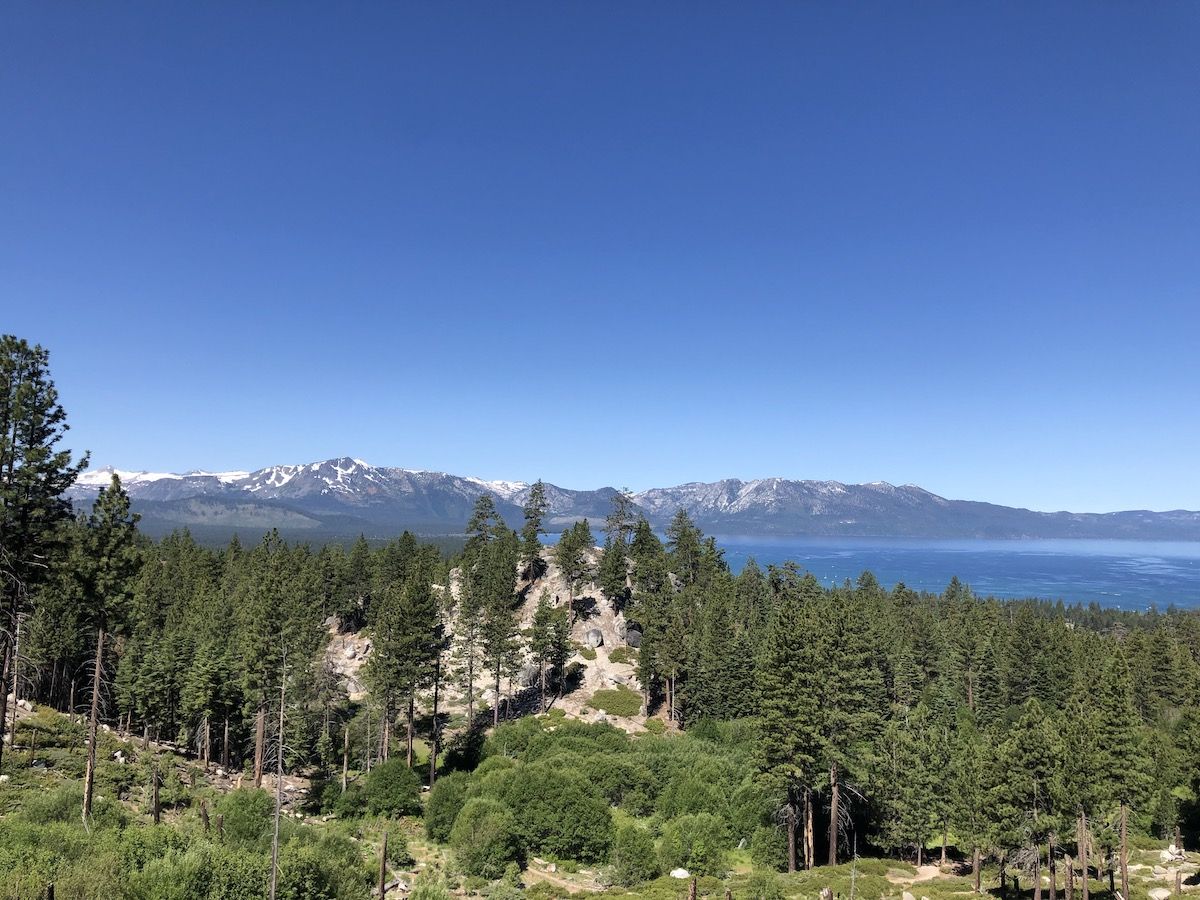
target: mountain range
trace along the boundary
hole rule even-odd
[[[88,503],[116,471],[142,518],[142,529],[155,536],[186,526],[201,540],[224,541],[235,532],[249,538],[274,527],[290,537],[318,541],[366,537],[382,541],[406,529],[426,535],[460,534],[480,493],[491,493],[504,520],[517,527],[531,486],[525,482],[491,481],[439,472],[373,466],[359,459],[344,457],[309,464],[271,466],[257,471],[166,473],[124,471],[105,468],[84,472],[68,493],[79,506]],[[652,524],[661,528],[682,508],[707,533],[752,536],[890,536],[920,538],[1072,538],[1200,540],[1200,511],[1132,511],[1097,514],[1033,511],[981,502],[946,499],[914,485],[862,484],[768,478],[745,481],[734,479],[650,489],[633,494],[634,503]],[[600,525],[609,511],[614,488],[575,490],[546,484],[549,512],[544,523],[552,532],[582,517]]]

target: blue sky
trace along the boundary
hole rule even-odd
[[[48,346],[76,447],[92,449],[94,464],[157,470],[234,469],[352,454],[379,463],[562,484],[643,487],[738,475],[914,482],[944,495],[1047,509],[1200,508],[1200,164],[1200,5],[1193,3],[370,4],[9,4],[0,34],[0,327]]]

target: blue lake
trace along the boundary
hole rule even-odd
[[[737,572],[751,555],[761,567],[793,560],[828,585],[855,578],[868,569],[889,589],[900,580],[912,589],[941,592],[954,575],[980,595],[1007,598],[1033,597],[1140,610],[1153,606],[1200,607],[1200,542],[1160,542],[1068,540],[925,540],[866,538],[788,538],[716,536],[733,571]]]

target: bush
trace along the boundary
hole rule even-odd
[[[429,796],[425,812],[425,826],[428,837],[442,843],[448,841],[455,820],[467,800],[467,792],[471,782],[470,776],[464,772],[455,772],[436,780]]]
[[[333,805],[334,811],[339,818],[347,819],[360,817],[366,813],[367,807],[367,798],[364,783],[360,781],[348,784],[347,789],[339,794]]]
[[[657,877],[660,873],[655,852],[654,840],[648,832],[634,824],[626,824],[616,832],[610,858],[613,868],[614,883],[624,886],[631,886]]]
[[[774,873],[766,871],[759,871],[752,874],[748,882],[743,895],[748,900],[784,900],[784,894]]]
[[[500,878],[509,863],[520,860],[520,848],[512,813],[502,804],[492,799],[476,798],[467,802],[455,820],[450,836],[450,843],[459,866],[466,873],[490,879]]]
[[[659,796],[657,804],[657,812],[665,819],[672,819],[682,815],[709,813],[726,808],[725,800],[718,786],[702,774],[695,775],[681,774],[670,781]]]
[[[721,819],[708,813],[700,813],[695,815],[686,815],[672,821],[665,826],[659,853],[661,866],[665,871],[681,867],[694,874],[709,875],[718,875],[723,873],[726,866],[726,849],[728,845],[728,836],[725,824]]]
[[[273,799],[266,791],[254,788],[241,788],[231,792],[219,801],[217,808],[219,813],[224,816],[224,834],[225,840],[234,844],[247,847],[259,845],[270,836],[274,807]]]
[[[592,648],[584,646],[579,648],[578,653],[585,659],[589,661],[593,661],[597,659],[597,651]]]
[[[450,900],[451,896],[447,884],[442,878],[427,870],[418,876],[411,892],[408,896],[408,900]]]
[[[642,707],[642,698],[639,693],[623,685],[613,689],[603,689],[595,692],[589,702],[591,706],[611,715],[629,718],[639,714]]]
[[[661,719],[655,718],[649,718],[645,723],[645,727],[648,732],[654,735],[661,735],[665,733],[666,729],[665,723]]]
[[[503,798],[515,816],[523,847],[566,859],[586,861],[600,861],[606,858],[611,844],[613,829],[610,807],[594,786],[582,777],[562,770],[551,761],[545,764],[523,766],[513,772]]]
[[[408,766],[404,759],[396,758],[385,762],[372,769],[366,779],[364,788],[366,799],[367,812],[373,815],[397,816],[418,814],[420,810],[420,796],[421,780]]]
[[[785,833],[780,829],[768,826],[759,826],[754,830],[750,844],[751,858],[756,867],[773,871],[782,871],[787,865],[787,842]]]

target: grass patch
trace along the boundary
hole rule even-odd
[[[639,693],[622,685],[612,689],[604,689],[595,692],[589,701],[589,705],[610,715],[625,717],[634,717],[640,712],[642,705],[642,698]]]
[[[580,647],[577,652],[586,660],[593,661],[597,659],[597,653],[595,649],[587,647]]]
[[[664,734],[666,730],[666,725],[661,719],[655,718],[650,718],[645,723],[646,730],[651,734],[660,735]]]
[[[638,660],[638,655],[636,650],[625,646],[621,646],[611,651],[609,655],[609,659],[612,663],[637,665]]]

